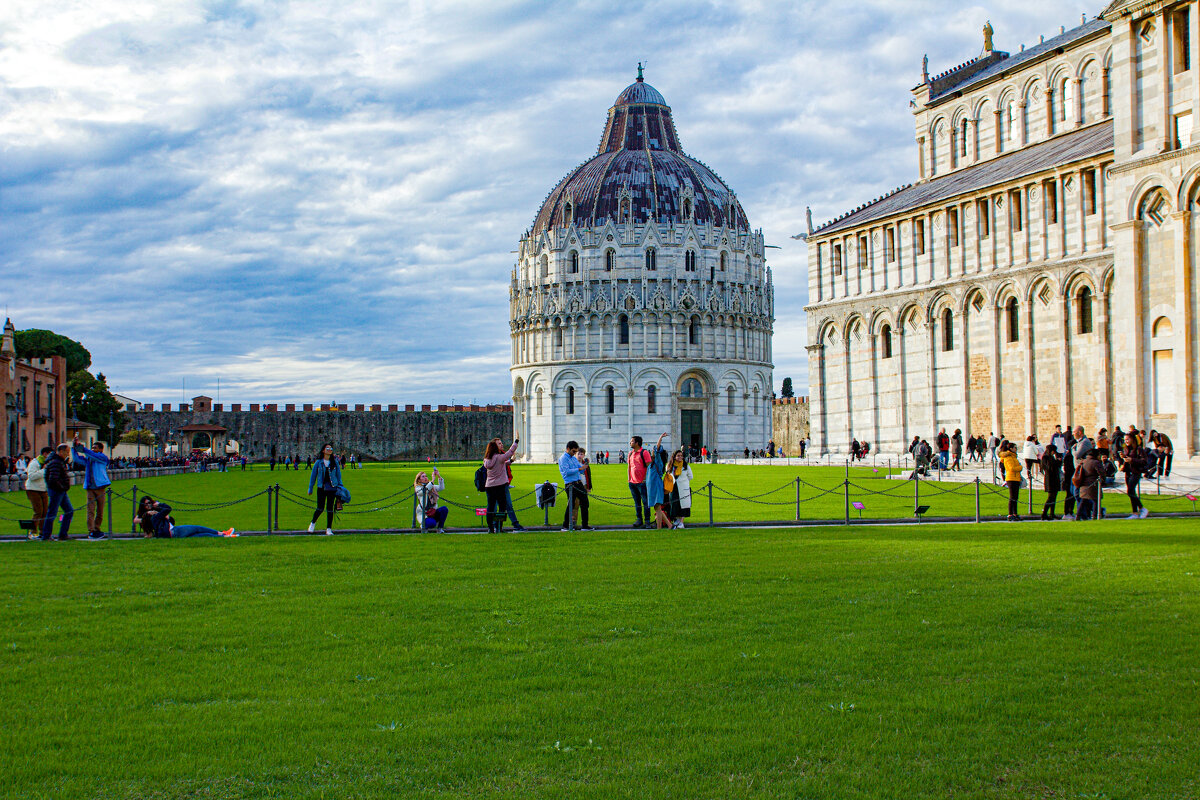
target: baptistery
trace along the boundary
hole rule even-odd
[[[665,432],[668,446],[704,447],[728,455],[765,446],[771,431],[773,288],[761,230],[753,230],[736,195],[710,167],[683,152],[671,111],[661,93],[645,82],[640,65],[637,80],[620,93],[609,112],[597,154],[570,172],[547,196],[528,231],[521,238],[510,287],[514,427],[520,434],[526,460],[552,461],[572,439],[591,452],[609,451],[614,462],[634,434],[652,442]]]

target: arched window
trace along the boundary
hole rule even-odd
[[[575,391],[573,386],[567,386],[567,407],[566,414],[575,414]]]
[[[630,200],[627,198],[621,200],[619,210],[619,216],[618,218],[620,222],[630,222]]]
[[[703,389],[701,383],[695,378],[688,378],[683,382],[680,393],[680,397],[694,399],[703,398]]]
[[[960,120],[959,143],[959,152],[960,158],[965,160],[967,156],[968,122],[966,119]]]
[[[1016,297],[1012,297],[1007,301],[1006,308],[1007,336],[1007,342],[1012,343],[1019,341],[1019,306]]]
[[[725,252],[721,252],[719,260],[719,269],[722,273],[726,271],[727,259],[727,255]]]
[[[1006,107],[1006,117],[1007,137],[1014,147],[1018,145],[1020,137],[1020,110],[1016,103],[1015,99],[1010,99]]]
[[[605,270],[611,272],[615,266],[615,252],[612,248],[605,251]]]
[[[1089,334],[1093,332],[1093,296],[1090,288],[1086,286],[1082,286],[1077,295],[1078,332],[1081,334]]]
[[[555,331],[555,346],[559,347],[563,347],[563,330],[561,326],[556,326]]]
[[[652,384],[647,387],[647,414],[657,414],[656,405],[656,396],[657,390],[655,385]]]
[[[565,224],[569,225],[569,224],[573,222],[573,216],[574,208],[572,203],[569,202],[565,204],[564,212],[564,216]]]
[[[629,323],[627,315],[622,314],[619,318],[619,344],[629,344]]]
[[[881,350],[883,359],[890,359],[892,356],[892,330],[889,324],[885,323],[882,327],[880,333]]]
[[[536,414],[540,416],[543,414],[543,388],[539,386],[536,391]]]
[[[943,338],[942,347],[943,351],[952,351],[954,348],[954,341],[953,318],[951,309],[947,308],[942,311],[941,317]]]
[[[547,280],[549,275],[549,261],[547,255],[542,255],[540,261],[540,276],[541,280]]]
[[[735,413],[735,387],[731,384],[727,388],[727,413],[731,415]]]
[[[615,413],[615,390],[613,386],[608,386],[606,392],[606,413],[611,415]]]
[[[575,274],[579,272],[579,255],[577,251],[571,251],[570,256],[570,273]]]
[[[694,345],[698,345],[700,342],[700,326],[698,317],[693,317],[690,322],[689,327],[689,344]]]
[[[690,272],[696,272],[696,255],[695,251],[690,249],[685,252],[685,271]]]
[[[656,271],[656,252],[655,248],[648,248],[645,252],[645,267],[647,271]]]
[[[759,416],[759,389],[756,385],[753,389],[753,395],[752,399],[753,403],[753,412],[755,416]]]
[[[691,220],[693,207],[690,199],[685,199],[683,202],[683,219],[686,221]]]

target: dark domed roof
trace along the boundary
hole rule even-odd
[[[635,223],[685,221],[684,200],[689,193],[693,199],[692,218],[699,224],[727,225],[743,231],[749,228],[747,217],[728,186],[711,170],[682,151],[669,106],[659,92],[642,79],[640,64],[638,79],[620,94],[609,112],[597,156],[576,168],[554,188],[535,218],[532,233],[564,227],[572,222],[584,226],[625,221],[620,206],[624,190],[628,189],[628,212]]]

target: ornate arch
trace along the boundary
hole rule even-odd
[[[1168,200],[1172,197],[1177,195],[1176,191],[1171,191],[1168,187],[1172,186],[1172,182],[1164,175],[1156,173],[1144,177],[1130,194],[1130,199],[1125,218],[1130,221],[1139,219],[1143,203],[1149,194],[1156,190],[1160,191]]]

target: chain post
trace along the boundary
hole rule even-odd
[[[108,534],[110,537],[113,533],[112,506],[113,492],[112,493],[111,485],[106,491],[106,499],[108,530]]]
[[[274,487],[275,491],[273,510],[274,525],[277,530],[281,528],[279,521],[280,517],[279,510],[279,506],[280,486],[277,482]]]
[[[272,516],[272,488],[269,484],[266,491],[267,495],[266,531],[269,534],[273,533]]]
[[[138,491],[135,483],[132,487],[132,502],[131,525],[131,533],[137,534],[136,522],[132,521],[137,518],[138,496]]]
[[[1034,486],[1033,482],[1032,469],[1030,471],[1030,476],[1028,482],[1028,489],[1027,493],[1028,497],[1028,513],[1031,517],[1033,510],[1033,502]]]
[[[417,493],[414,491],[412,509],[410,523],[413,530],[418,530],[418,510],[419,502]]]
[[[847,479],[844,483],[845,505],[845,524],[850,525],[850,483]]]
[[[1095,517],[1098,521],[1103,518],[1102,512],[1103,506],[1103,479],[1097,479],[1097,493],[1098,497],[1096,502]]]
[[[794,481],[795,485],[795,519],[798,523],[800,519],[800,492],[801,480],[799,476],[797,476]]]
[[[709,527],[714,527],[713,497],[713,484],[710,480],[707,485],[708,495],[709,521]]]
[[[980,503],[980,480],[978,476],[974,480],[975,486],[975,521],[977,524],[981,522]]]
[[[549,527],[549,503],[543,503],[544,519],[544,526]]]
[[[919,469],[914,468],[913,476],[914,484],[914,515],[919,507],[919,479],[920,481]]]

